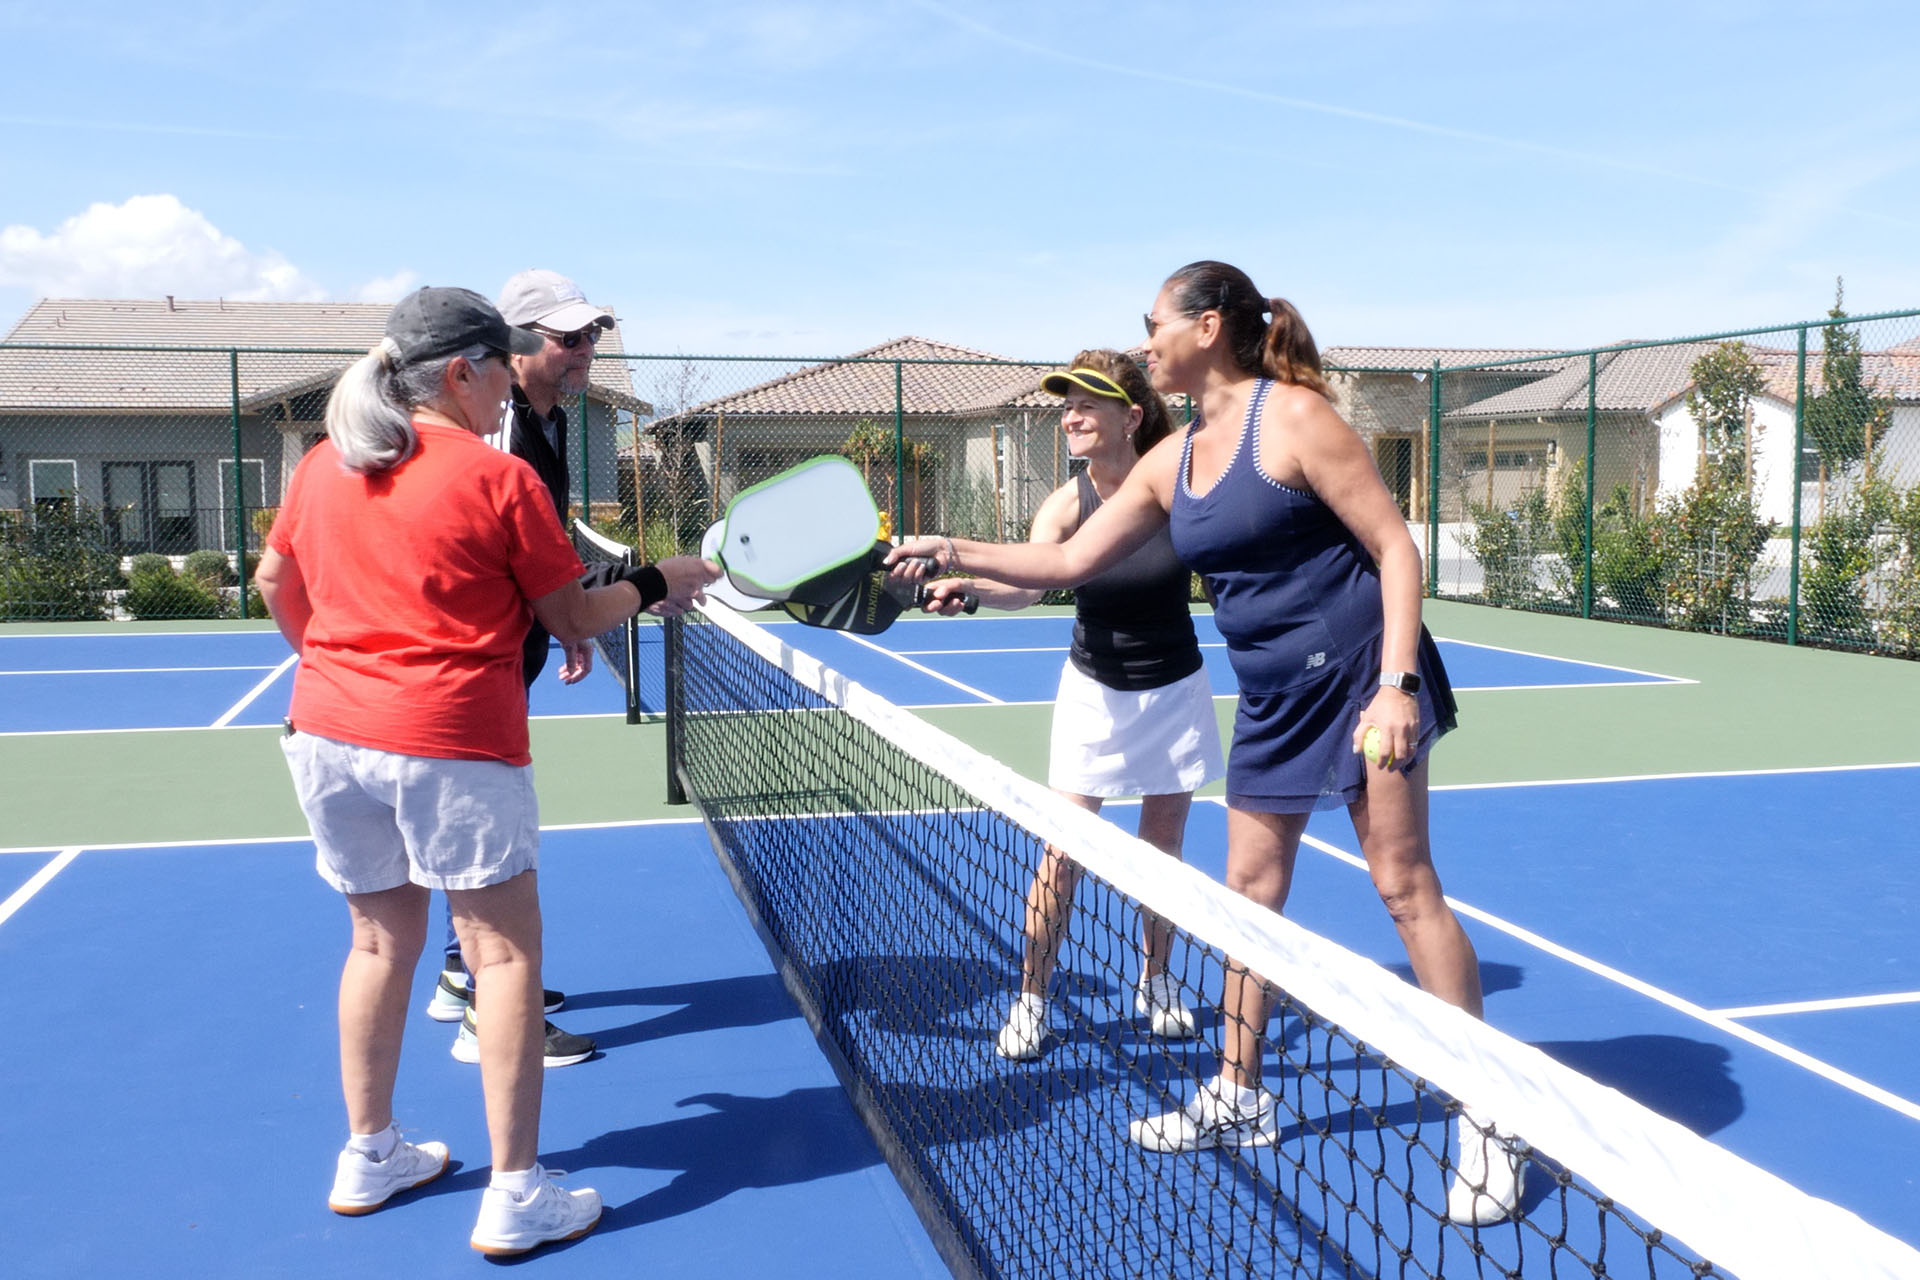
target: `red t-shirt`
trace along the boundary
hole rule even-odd
[[[584,571],[554,513],[551,499],[531,466],[460,428],[417,421],[418,449],[399,466],[372,476],[346,471],[330,441],[320,442],[298,464],[267,542],[272,549],[297,561],[313,610],[293,688],[291,716],[298,729],[343,741],[417,756],[531,762],[520,648],[532,616],[529,601],[563,586]]]

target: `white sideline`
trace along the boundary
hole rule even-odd
[[[49,883],[81,853],[81,847],[70,847],[63,850],[31,877],[0,905],[0,925],[4,923]]]

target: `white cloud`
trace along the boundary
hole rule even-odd
[[[134,196],[121,205],[96,203],[44,234],[32,226],[10,225],[0,229],[0,285],[21,286],[41,296],[92,297],[224,297],[239,300],[321,300],[326,291],[275,251],[253,251],[169,194]]]
[[[417,272],[407,269],[403,269],[388,275],[371,279],[359,286],[355,293],[358,302],[381,303],[395,302],[415,289],[420,278]]]

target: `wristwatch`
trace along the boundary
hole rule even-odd
[[[1391,671],[1381,673],[1379,685],[1395,688],[1409,695],[1417,694],[1421,686],[1421,679],[1417,674],[1410,672],[1398,672]]]

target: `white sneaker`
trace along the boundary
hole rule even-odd
[[[385,1160],[377,1161],[360,1152],[345,1149],[339,1154],[335,1183],[329,1197],[329,1207],[336,1213],[352,1216],[367,1214],[378,1208],[394,1195],[438,1178],[447,1168],[449,1157],[448,1147],[437,1141],[413,1145],[401,1140]]]
[[[996,1052],[1002,1057],[1016,1061],[1031,1061],[1040,1057],[1051,1036],[1049,1004],[1043,996],[1023,992],[1014,1003],[996,1041]]]
[[[1180,986],[1171,973],[1163,971],[1144,978],[1136,990],[1136,1013],[1148,1018],[1151,1034],[1164,1039],[1186,1039],[1197,1035],[1197,1021],[1193,1009],[1184,1002]]]
[[[490,1187],[484,1193],[479,1217],[469,1241],[473,1249],[493,1257],[524,1253],[543,1244],[571,1240],[587,1234],[597,1222],[603,1209],[600,1194],[592,1189],[566,1190],[552,1183],[552,1176],[564,1176],[562,1171],[549,1171],[536,1166],[539,1175],[536,1190],[522,1200],[503,1189]]]
[[[1477,1226],[1486,1226],[1513,1218],[1518,1211],[1524,1184],[1525,1162],[1514,1139],[1466,1111],[1456,1121],[1457,1154],[1453,1179],[1449,1187],[1446,1216],[1450,1221]]]
[[[1129,1130],[1135,1144],[1152,1151],[1167,1153],[1192,1151],[1215,1147],[1272,1146],[1278,1139],[1274,1095],[1258,1089],[1252,1106],[1244,1108],[1223,1096],[1224,1084],[1218,1079],[1201,1087],[1183,1108],[1134,1121]]]

